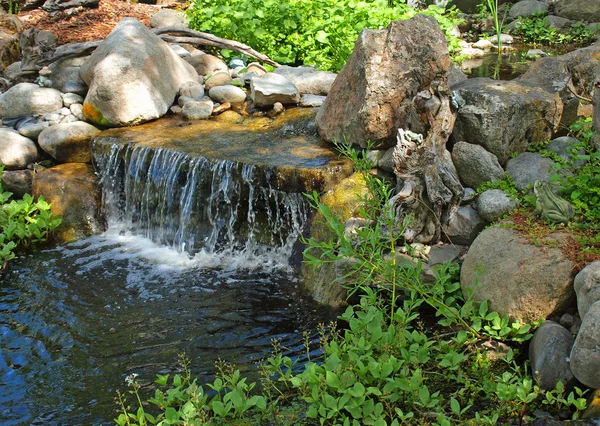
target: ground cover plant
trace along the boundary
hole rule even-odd
[[[456,9],[432,5],[423,10],[407,5],[405,1],[373,0],[351,0],[347,2],[336,0],[294,0],[283,2],[275,0],[253,1],[237,0],[225,0],[216,5],[212,2],[205,0],[195,0],[187,12],[192,28],[202,31],[207,31],[219,36],[240,41],[269,56],[279,63],[297,65],[302,64],[315,66],[324,70],[339,71],[348,59],[360,31],[365,28],[378,29],[387,27],[392,20],[412,18],[416,13],[423,13],[434,17],[448,38],[451,51],[458,48],[459,39],[451,33],[459,21]]]
[[[366,181],[368,190],[360,202],[367,225],[349,234],[342,222],[312,193],[310,197],[331,231],[328,240],[307,240],[306,261],[318,268],[330,263],[344,262],[347,273],[339,279],[356,301],[339,318],[339,322],[320,329],[321,357],[300,365],[275,344],[274,353],[261,365],[262,381],[247,381],[234,366],[217,365],[216,380],[203,386],[191,378],[189,367],[184,361],[182,373],[173,376],[157,375],[154,396],[146,400],[140,396],[141,386],[134,374],[127,377],[130,394],[119,394],[120,412],[115,420],[118,425],[167,424],[215,425],[225,424],[258,425],[268,423],[275,425],[394,425],[409,424],[448,425],[471,422],[475,424],[519,424],[532,419],[535,409],[576,419],[586,404],[584,392],[577,388],[567,390],[559,383],[553,391],[544,391],[535,384],[526,361],[525,342],[531,337],[534,325],[517,323],[490,311],[489,306],[463,297],[458,280],[458,266],[447,264],[439,269],[434,283],[424,282],[420,263],[407,262],[396,253],[403,230],[395,227],[394,209],[387,202],[392,192],[388,184],[369,173],[372,165],[362,154],[343,146],[340,150],[353,160]],[[311,351],[306,341],[307,355]]]
[[[13,193],[5,192],[0,178],[0,276],[5,269],[9,261],[15,258],[18,250],[27,248],[36,243],[44,241],[48,238],[49,233],[57,227],[62,221],[58,218],[54,218],[50,210],[50,205],[40,196],[36,201],[33,196],[26,194],[19,200],[11,199]],[[4,168],[0,167],[0,177]]]
[[[570,44],[575,45],[584,45],[592,43],[595,39],[596,31],[588,27],[583,22],[576,22],[572,24],[565,30],[559,30],[550,26],[543,14],[539,14],[528,18],[519,18],[516,27],[516,34],[522,38],[525,43],[536,45],[544,45],[553,46]]]

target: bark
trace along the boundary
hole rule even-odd
[[[397,222],[399,226],[405,227],[404,236],[407,242],[434,243],[440,240],[442,227],[456,210],[464,194],[464,190],[458,178],[444,161],[447,141],[453,130],[456,114],[452,111],[449,88],[433,85],[431,90],[420,92],[414,99],[416,110],[424,117],[429,128],[426,137],[402,129],[398,130],[397,143],[393,151],[394,169],[398,182],[395,196],[389,200],[395,205]]]

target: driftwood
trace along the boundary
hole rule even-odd
[[[442,229],[457,208],[464,194],[464,190],[458,178],[447,165],[446,143],[453,129],[456,115],[452,110],[449,89],[435,83],[430,90],[419,93],[414,100],[417,111],[426,118],[429,129],[425,138],[422,136],[403,129],[398,129],[397,144],[393,150],[394,171],[398,180],[395,196],[390,199],[396,210],[396,216],[401,225],[405,226],[404,237],[408,242],[431,243],[439,241]]]
[[[182,27],[171,26],[167,27],[162,27],[153,29],[154,33],[161,36],[165,41],[173,43],[187,43],[197,45],[202,45],[234,50],[273,66],[277,67],[281,66],[267,56],[260,53],[245,44],[232,40],[220,38],[209,33],[201,32]],[[176,33],[185,37],[173,37],[165,36],[166,33]]]
[[[56,45],[57,41],[56,36],[49,32],[33,28],[24,32],[21,36],[19,42],[23,57],[21,68],[22,74],[33,73],[54,62],[67,58],[87,55],[97,48],[101,41],[94,41],[78,43],[71,43],[59,46]],[[167,42],[174,43],[187,43],[195,45],[201,45],[234,50],[268,64],[278,67],[280,65],[267,56],[257,52],[248,46],[236,41],[220,38],[208,33],[204,33],[180,27],[164,27],[153,30],[157,35]],[[173,33],[184,34],[184,37],[177,37],[164,34],[165,33]]]

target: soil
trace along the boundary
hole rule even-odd
[[[24,23],[26,28],[36,27],[36,28],[49,31],[57,35],[60,44],[98,40],[104,39],[121,19],[128,17],[133,17],[148,26],[149,18],[165,6],[152,5],[134,2],[127,0],[101,0],[98,8],[85,8],[79,7],[64,11],[50,13],[39,9],[19,13],[19,16]]]

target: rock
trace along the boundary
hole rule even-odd
[[[470,48],[463,48],[460,52],[459,54],[462,55],[469,56],[474,59],[481,58],[483,58],[485,54],[484,50],[476,48],[468,47]]]
[[[504,175],[504,171],[500,165],[496,156],[485,150],[482,146],[478,145],[470,144],[466,142],[459,142],[454,145],[452,153],[452,159],[462,183],[468,187],[477,188],[484,182],[501,180]]]
[[[477,202],[477,210],[480,216],[488,222],[492,222],[501,218],[517,207],[517,201],[510,199],[504,191],[497,189],[488,190],[479,195]]]
[[[232,85],[226,85],[222,86],[217,86],[212,88],[209,92],[209,96],[215,101],[221,103],[243,103],[246,99],[246,92],[240,88]]]
[[[101,215],[101,190],[92,166],[87,164],[77,163],[68,163],[40,171],[35,174],[33,180],[32,192],[35,197],[43,196],[51,205],[51,212],[62,219],[62,223],[54,231],[52,237],[56,242],[69,242],[74,240],[103,232],[105,228],[104,220]]]
[[[206,99],[198,101],[193,101],[186,102],[182,109],[182,113],[184,118],[192,120],[207,119],[212,115],[213,107],[214,105],[211,99]]]
[[[322,106],[326,98],[326,96],[315,95],[309,94],[305,94],[303,95],[302,95],[300,100],[299,105],[303,107],[318,107]]]
[[[177,105],[173,105],[170,109],[170,112],[174,114],[182,114],[182,107],[181,107]]]
[[[435,283],[438,278],[438,271],[441,266],[448,262],[455,263],[465,248],[466,247],[462,246],[451,244],[436,244],[438,245],[431,246],[427,254],[427,257],[422,266],[422,273],[421,277],[425,283]]]
[[[18,131],[21,135],[25,137],[33,140],[37,140],[39,135],[42,131],[50,126],[49,122],[42,121],[34,123],[30,123],[19,127]]]
[[[33,141],[21,135],[15,130],[7,128],[0,128],[0,166],[5,166],[5,170],[10,170],[25,169],[29,163],[35,162],[38,155],[37,147]]]
[[[514,40],[512,36],[508,34],[501,34],[500,37],[500,43],[503,45],[511,44],[515,41]],[[497,45],[498,41],[498,39],[495,34],[491,37],[491,42],[495,45]]]
[[[519,17],[528,18],[538,13],[545,12],[549,9],[549,5],[545,1],[531,0],[523,0],[514,4],[511,8],[509,12],[509,16],[514,19]]]
[[[487,78],[473,78],[453,86],[453,93],[463,106],[459,108],[453,134],[455,140],[481,145],[488,151],[496,155],[500,164],[504,164],[514,152],[524,152],[530,143],[541,142],[550,138],[553,132],[557,130],[562,115],[562,103],[558,94],[551,94],[540,88],[530,86],[513,81],[498,81]]]
[[[600,301],[600,261],[595,261],[584,268],[577,274],[574,280],[574,287],[577,297],[577,305],[580,318],[584,321],[588,311],[594,303]]]
[[[542,58],[531,64],[526,73],[519,77],[518,81],[524,84],[535,87],[539,87],[551,94],[558,93],[563,104],[563,109],[559,124],[559,129],[566,129],[578,119],[577,108],[578,110],[579,100],[575,94],[576,90],[572,82],[572,78],[566,63],[563,59],[547,57],[549,58]]]
[[[169,47],[180,57],[189,57],[190,55],[190,53],[184,48],[181,45],[177,44],[170,44]]]
[[[60,109],[63,105],[61,94],[58,90],[47,88],[42,88],[36,84],[30,83],[19,83],[11,88],[0,96],[0,117],[4,118],[39,115],[52,112]]]
[[[188,81],[183,83],[180,87],[178,91],[179,96],[184,97],[195,100],[199,100],[203,98],[205,93],[204,86],[200,82],[196,81]]]
[[[18,62],[14,62],[6,67],[2,72],[3,76],[7,79],[12,82],[18,82],[17,80],[19,77],[21,73],[21,61],[16,61]]]
[[[573,21],[572,21],[568,19],[553,15],[550,15],[545,18],[546,22],[550,28],[553,28],[559,30],[564,30],[562,31],[569,29]]]
[[[24,25],[23,23],[16,14],[6,13],[3,9],[0,13],[0,28],[18,33],[22,32],[24,29]]]
[[[184,14],[175,10],[167,9],[162,9],[151,17],[149,21],[150,27],[155,28],[172,26],[179,27],[188,27],[188,20]]]
[[[461,202],[461,205],[465,205],[469,204],[473,201],[474,201],[477,195],[476,191],[474,189],[470,188],[466,187],[468,188],[464,188],[464,194],[463,198]]]
[[[486,222],[472,206],[461,206],[450,218],[447,225],[443,225],[443,237],[453,244],[470,245],[484,228],[486,226]]]
[[[185,104],[191,101],[195,101],[196,99],[189,97],[183,96],[179,96],[178,101],[178,106],[182,107],[182,109]],[[199,98],[198,100],[200,100]]]
[[[261,65],[258,63],[254,62],[247,65],[247,72],[253,74],[258,77],[263,77],[267,72],[267,70]]]
[[[474,48],[485,50],[489,50],[493,47],[493,43],[489,40],[484,39],[480,39],[475,43],[473,45]]]
[[[540,181],[549,182],[551,177],[554,172],[554,161],[549,158],[543,157],[540,153],[524,152],[506,162],[506,173],[511,176],[517,189],[521,191],[525,190],[528,186],[532,186],[535,181]]]
[[[448,87],[452,88],[454,85],[459,83],[468,79],[467,75],[458,67],[456,65],[452,64],[450,72],[448,79]]]
[[[219,115],[226,111],[230,110],[231,108],[232,107],[230,102],[224,102],[213,108],[212,115],[215,116]]]
[[[598,367],[600,364],[600,352],[598,349],[600,346],[600,316],[600,301],[591,304],[586,314],[582,319],[582,324],[572,349],[570,357],[570,362],[571,370],[576,378],[583,384],[591,388],[600,388],[600,370]]]
[[[557,57],[564,62],[571,75],[573,84],[578,94],[587,98],[591,98],[594,91],[594,83],[600,59],[600,43],[596,43],[590,46],[576,50]]]
[[[6,170],[2,172],[1,178],[4,191],[13,192],[13,197],[22,198],[24,194],[30,194],[32,190],[33,170],[22,170],[6,171]]]
[[[48,12],[55,12],[73,8],[83,7],[88,8],[97,8],[100,0],[46,0],[41,8],[42,9]]]
[[[5,29],[0,29],[0,72],[6,69],[9,65],[18,60],[20,56],[19,43],[19,34],[15,30]]]
[[[83,113],[83,105],[81,104],[72,104],[69,108],[72,114],[77,118],[82,121],[84,121],[85,117]]]
[[[554,9],[557,16],[572,20],[591,22],[596,22],[600,21],[600,3],[596,0],[591,1],[587,0],[556,0],[554,3]]]
[[[91,163],[92,140],[100,131],[96,127],[84,122],[78,121],[71,123],[63,123],[52,126],[44,130],[39,134],[38,141],[41,148],[55,159],[58,163]]]
[[[567,329],[552,321],[545,321],[535,333],[529,345],[529,355],[532,371],[532,375],[540,387],[545,390],[549,391],[554,389],[560,380],[567,390],[574,385],[575,380],[569,365],[569,355],[574,342],[573,338]]]
[[[300,99],[298,90],[294,84],[281,75],[273,73],[267,73],[261,78],[256,77],[252,78],[250,87],[251,91],[251,97],[256,106],[261,107],[267,107],[279,102],[285,105],[293,104],[297,104]]]
[[[573,158],[573,156],[581,155],[585,155],[585,150],[581,147],[576,153],[572,153],[572,151],[576,145],[581,142],[576,138],[567,136],[562,136],[552,140],[547,146],[546,149],[554,152],[561,158],[567,161],[571,161]],[[586,161],[583,159],[579,159],[574,161],[573,165],[578,168],[584,165]]]
[[[100,44],[81,68],[81,77],[90,87],[83,105],[83,112],[87,119],[93,123],[111,127],[134,125],[155,119],[165,114],[171,106],[180,87],[186,81],[197,80],[198,76],[191,66],[174,53],[164,41],[135,19],[125,18],[119,22],[106,39]]]
[[[67,93],[74,93],[84,97],[86,96],[88,89],[87,85],[82,81],[80,82],[82,83],[75,81],[69,81],[65,82],[61,90],[62,92]]]
[[[220,71],[215,73],[208,78],[205,82],[205,88],[208,92],[214,87],[226,85],[230,84],[233,81],[229,73],[230,72],[224,72]]]
[[[229,68],[234,69],[242,68],[246,68],[246,63],[244,59],[240,58],[232,58],[229,62]]]
[[[62,94],[63,104],[68,108],[73,104],[83,104],[84,100],[85,99],[81,96],[75,93],[64,93]]]
[[[347,292],[335,278],[342,277],[349,272],[348,268],[352,263],[351,259],[347,262],[336,262],[324,264],[321,268],[315,270],[304,262],[301,268],[302,284],[317,302],[334,306],[341,306],[346,304]],[[332,190],[322,196],[320,202],[328,206],[333,215],[345,223],[350,217],[359,217],[360,199],[366,192],[366,186],[362,174],[356,173],[344,179]],[[327,241],[334,235],[320,213],[316,213],[316,217],[313,219],[310,231],[310,236],[318,241]]]
[[[415,112],[412,100],[418,92],[428,89],[432,81],[447,82],[451,66],[445,39],[434,19],[419,14],[413,18],[401,21],[394,21],[384,30],[363,30],[359,36],[352,54],[330,89],[327,99],[317,115],[318,134],[327,141],[342,141],[346,138],[365,149],[368,140],[380,148],[395,146],[398,128],[408,128],[418,133],[423,133],[424,124]],[[414,76],[419,76],[420,85],[415,84]]]
[[[474,301],[489,300],[490,310],[499,312],[500,316],[510,316],[512,320],[527,323],[560,313],[572,304],[574,296],[571,275],[573,264],[565,256],[561,248],[569,237],[565,234],[552,234],[541,241],[549,245],[532,245],[517,231],[498,226],[494,226],[484,230],[474,241],[464,259],[460,277],[463,294],[467,298],[472,288]]]
[[[228,68],[226,63],[222,60],[212,55],[205,54],[201,55],[196,56],[192,55],[186,59],[188,63],[194,67],[198,74],[204,76],[211,75],[219,71],[228,72]]]
[[[535,59],[543,57],[547,57],[548,55],[547,53],[540,49],[529,49],[526,54],[526,57],[529,59]]]
[[[327,95],[337,75],[335,73],[323,71],[319,71],[312,67],[305,66],[295,67],[285,66],[285,65],[276,69],[274,73],[284,76],[296,86],[301,95],[307,94],[314,95]]]

